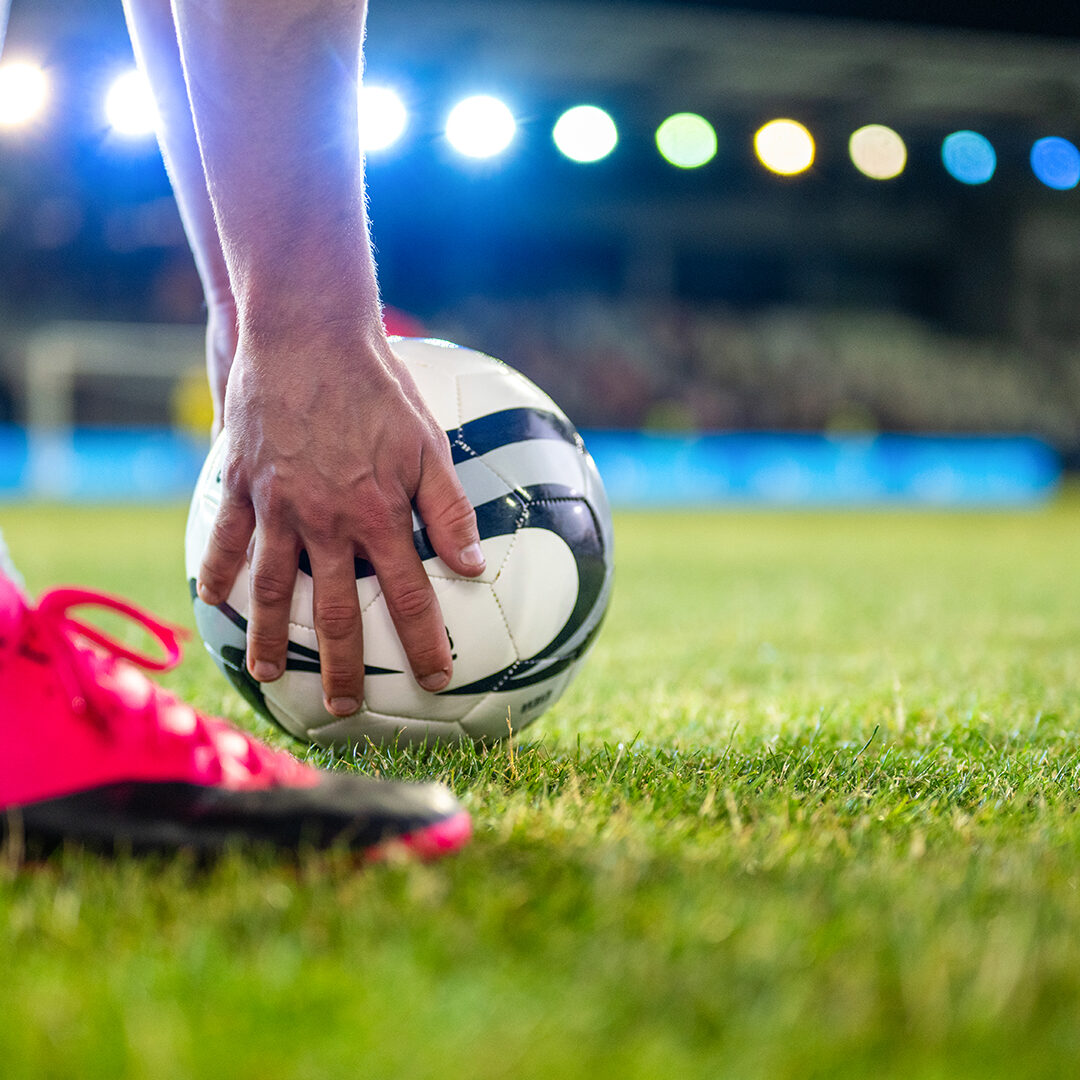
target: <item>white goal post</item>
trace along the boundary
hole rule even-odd
[[[174,381],[204,361],[205,331],[201,326],[181,324],[152,324],[64,321],[48,323],[30,333],[25,340],[23,371],[23,381],[26,397],[26,423],[31,432],[65,430],[74,427],[74,399],[76,378],[86,375]]]
[[[76,380],[85,376],[133,380],[161,381],[163,395],[168,395],[170,386],[187,373],[205,363],[205,330],[202,326],[181,324],[146,324],[88,321],[55,321],[31,331],[23,341],[21,381],[24,393],[28,460],[27,488],[32,495],[46,498],[67,496],[73,453]]]

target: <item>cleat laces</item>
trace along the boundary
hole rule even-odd
[[[146,678],[137,668],[160,672],[174,668],[181,658],[181,640],[189,636],[184,628],[170,624],[119,598],[87,589],[59,588],[43,594],[35,606],[23,605],[17,624],[14,648],[30,659],[49,665],[73,712],[112,742],[148,738],[162,747],[183,745],[204,782],[239,788],[265,787],[283,783],[307,788],[317,783],[320,775],[289,754],[263,745],[223,721],[207,718]],[[126,645],[70,613],[78,607],[95,607],[124,615],[148,632],[162,647],[164,656],[147,655]]]
[[[116,660],[125,660],[145,670],[164,671],[175,667],[181,656],[181,640],[189,635],[183,628],[165,622],[123,600],[95,591],[71,588],[59,588],[43,594],[35,607],[26,607],[23,612],[23,646],[32,652],[42,648],[56,663],[56,673],[75,713],[97,719],[108,719],[121,696],[120,690],[111,687],[112,679],[101,680],[103,664],[110,675],[116,671]],[[86,606],[115,611],[128,617],[144,629],[162,645],[165,655],[160,659],[131,649],[94,626],[74,617],[71,608]],[[106,656],[79,645],[80,639],[98,646]],[[151,712],[155,696],[152,690],[146,697],[144,709]]]
[[[53,670],[70,704],[72,712],[90,722],[107,737],[131,737],[131,718],[141,719],[144,731],[159,739],[180,734],[194,758],[219,784],[243,786],[271,782],[273,772],[292,779],[304,768],[292,756],[274,752],[224,724],[213,723],[136,671],[134,667],[157,672],[172,670],[180,660],[180,641],[189,636],[183,626],[172,625],[117,597],[87,589],[55,589],[41,596],[36,607],[23,608],[22,642],[15,644],[31,657],[53,663]],[[133,650],[93,625],[71,615],[71,608],[94,607],[117,612],[141,626],[164,648],[163,658]]]

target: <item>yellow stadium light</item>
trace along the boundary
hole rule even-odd
[[[813,137],[805,126],[791,119],[776,119],[767,123],[758,130],[754,137],[754,148],[759,159],[766,168],[780,175],[791,176],[804,172],[812,165],[815,155],[815,145]]]
[[[852,134],[849,140],[849,153],[854,166],[867,177],[878,180],[888,180],[900,175],[906,166],[907,148],[901,136],[894,130],[884,125],[872,124],[861,127]]]
[[[43,111],[48,99],[48,79],[43,69],[33,63],[22,61],[12,61],[0,65],[0,127],[13,128],[24,126],[38,117]]]

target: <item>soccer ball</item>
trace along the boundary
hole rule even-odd
[[[522,729],[557,701],[579,669],[600,627],[609,601],[613,569],[612,519],[600,477],[577,431],[552,399],[512,367],[473,350],[429,339],[391,339],[394,351],[407,366],[431,411],[449,436],[455,469],[477,516],[486,569],[479,579],[456,576],[432,551],[422,521],[414,514],[414,543],[435,590],[451,644],[454,665],[452,682],[438,694],[425,693],[414,681],[370,563],[357,559],[357,586],[362,611],[365,679],[362,709],[343,719],[324,710],[317,638],[313,627],[312,586],[306,554],[302,556],[292,600],[286,672],[275,682],[259,684],[245,669],[248,569],[241,570],[227,602],[213,608],[195,597],[195,578],[221,498],[221,465],[226,444],[219,437],[205,462],[192,499],[186,531],[186,567],[199,631],[214,662],[257,710],[295,736],[325,746],[495,740]]]

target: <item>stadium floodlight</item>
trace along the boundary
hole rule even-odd
[[[711,123],[699,114],[688,112],[671,115],[658,126],[655,136],[656,144],[662,157],[671,164],[679,168],[690,169],[701,167],[713,159],[717,153],[718,143],[716,132]]]
[[[447,119],[445,133],[450,144],[462,155],[477,159],[492,158],[505,151],[512,141],[516,132],[516,121],[510,109],[503,101],[488,95],[476,95],[463,99],[454,106]]]
[[[37,118],[43,111],[48,99],[49,88],[47,75],[40,66],[26,61],[12,61],[0,65],[0,127],[7,128],[23,127]]]
[[[580,163],[592,163],[607,157],[614,149],[618,141],[618,131],[613,119],[604,109],[591,105],[578,105],[567,110],[560,116],[553,129],[553,138],[557,147],[567,158]]]
[[[854,166],[867,177],[877,180],[893,179],[903,173],[907,160],[907,148],[901,136],[891,128],[877,123],[861,127],[852,134],[849,140],[849,153]]]
[[[144,137],[154,133],[158,125],[157,110],[148,81],[141,71],[133,68],[116,77],[108,90],[105,100],[105,115],[110,126],[117,134],[127,137]]]
[[[394,90],[387,87],[365,85],[360,88],[358,98],[360,140],[361,148],[366,152],[377,152],[387,149],[397,143],[404,133],[408,122],[408,112],[401,98]]]
[[[1050,136],[1038,139],[1032,147],[1030,158],[1032,168],[1037,178],[1046,186],[1056,190],[1069,190],[1075,188],[1080,182],[1080,150],[1070,141],[1062,137]]]
[[[809,130],[802,124],[795,120],[783,118],[770,121],[759,128],[754,137],[754,148],[759,161],[769,170],[779,175],[792,176],[805,172],[813,163],[816,151],[814,139]]]
[[[955,179],[967,185],[977,185],[985,183],[991,179],[996,169],[997,160],[995,149],[986,137],[974,131],[962,130],[948,135],[942,142],[942,161],[947,172]]]

